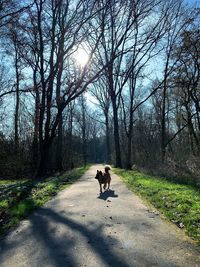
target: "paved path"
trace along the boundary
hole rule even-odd
[[[26,220],[22,221],[18,228],[11,232],[4,240],[0,240],[0,267],[37,267],[41,266],[76,267],[80,266],[99,267],[109,266],[118,267],[166,266],[173,267],[177,266],[184,267],[194,267],[200,266],[200,253],[198,248],[187,240],[180,231],[154,214],[148,211],[148,209],[139,198],[129,191],[116,175],[112,174],[112,183],[111,187],[112,191],[106,192],[100,197],[98,192],[99,188],[94,176],[97,168],[102,170],[103,166],[97,165],[92,167],[80,180],[69,188],[61,192],[52,200],[38,210]]]

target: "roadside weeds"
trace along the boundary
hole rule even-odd
[[[36,181],[38,180],[31,181],[29,180],[24,180],[0,181],[0,235],[4,234],[12,227],[18,224],[20,220],[26,217],[36,209],[44,204],[51,199],[60,191],[68,187],[80,178],[89,168],[89,166],[84,166],[86,167],[77,168],[71,171],[68,171],[61,175],[46,178],[43,180]]]
[[[121,177],[121,178],[130,189],[137,194],[146,200],[157,209],[169,220],[175,224],[180,228],[184,229],[186,233],[196,241],[200,246],[200,191],[194,187],[187,185],[183,185],[176,182],[169,181],[164,178],[155,176],[147,175],[141,172],[137,171],[129,171],[121,169],[113,169],[114,172]]]

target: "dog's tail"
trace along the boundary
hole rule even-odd
[[[105,168],[105,173],[106,173],[110,172],[108,171],[111,170],[110,166],[105,166],[104,170]]]

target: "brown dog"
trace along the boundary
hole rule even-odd
[[[102,173],[102,171],[97,170],[97,175],[96,173],[95,179],[97,179],[99,183],[100,189],[100,193],[102,193],[102,184],[104,185],[103,188],[105,191],[107,186],[108,191],[109,190],[111,179],[110,172],[109,174],[110,167],[106,166],[105,169],[105,173]]]

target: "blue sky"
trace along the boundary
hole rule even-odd
[[[200,7],[200,0],[185,0],[186,3],[193,5],[198,5],[196,6]]]

